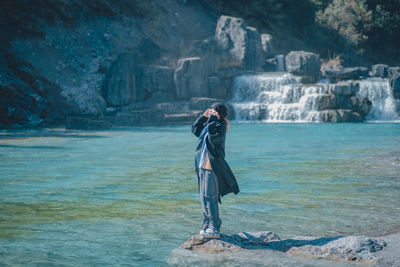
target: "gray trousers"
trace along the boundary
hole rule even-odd
[[[222,223],[219,217],[218,200],[218,186],[217,179],[214,172],[211,170],[207,170],[200,167],[198,172],[199,178],[199,185],[201,204],[204,216],[204,220],[203,229],[211,229],[216,231],[220,230],[221,223]]]

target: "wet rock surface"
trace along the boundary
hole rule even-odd
[[[368,68],[366,67],[348,67],[338,66],[322,65],[321,68],[321,73],[322,77],[327,78],[334,82],[342,80],[357,79],[363,78],[368,76]]]
[[[194,235],[181,245],[179,249],[191,251],[193,256],[199,253],[215,254],[224,253],[225,258],[230,254],[242,253],[247,251],[259,254],[267,253],[270,251],[277,251],[285,254],[302,258],[321,259],[345,263],[371,264],[373,265],[384,262],[379,253],[385,250],[388,245],[384,238],[377,237],[357,236],[316,237],[308,236],[301,236],[285,239],[281,239],[275,233],[268,231],[260,232],[244,232],[232,235],[223,235],[218,239],[209,239],[199,235]],[[390,241],[390,248],[394,242]]]
[[[285,57],[286,66],[286,70],[291,73],[298,75],[305,75],[310,76],[316,79],[318,78],[320,71],[321,63],[319,55],[310,52],[302,51],[292,51]]]

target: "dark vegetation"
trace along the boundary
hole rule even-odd
[[[208,0],[202,2],[211,2],[220,13],[244,18],[252,26],[256,27],[262,32],[271,33],[277,41],[276,49],[283,54],[294,49],[308,49],[319,53],[325,59],[334,58],[339,55],[343,57],[346,65],[384,63],[397,66],[400,62],[400,0],[300,0]]]

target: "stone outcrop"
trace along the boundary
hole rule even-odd
[[[262,48],[264,52],[265,58],[270,58],[274,56],[273,39],[273,38],[270,34],[264,33],[265,34],[261,34],[261,40]]]
[[[388,68],[388,74],[389,78],[393,77],[393,75],[400,74],[400,67],[392,67]]]
[[[351,97],[351,110],[359,114],[363,119],[369,113],[372,107],[372,102],[366,98],[362,98],[353,96],[354,97]]]
[[[226,16],[221,16],[218,21],[215,34],[215,38],[219,52],[225,53],[224,58],[222,63],[227,66],[239,66],[243,65],[244,60],[246,52],[246,40],[247,36],[246,25],[245,21],[243,19]],[[225,67],[224,65],[219,67]]]
[[[79,111],[77,106],[73,103],[69,103],[62,95],[60,86],[51,82],[47,79],[38,71],[28,63],[13,57],[8,53],[3,53],[0,51],[0,90],[1,94],[0,103],[0,128],[16,127],[21,126],[36,126],[57,123],[63,120],[68,113],[72,110],[76,112]]]
[[[348,96],[352,96],[354,95],[358,92],[359,88],[359,84],[354,82],[338,82],[340,83],[329,84],[329,92],[336,95]]]
[[[286,56],[285,61],[287,71],[296,75],[305,76],[310,76],[317,80],[320,71],[321,61],[318,55],[310,52],[302,51],[292,51]]]
[[[239,111],[240,118],[244,119],[245,120],[261,120],[265,119],[268,112],[268,109],[266,104],[264,105],[258,105],[253,107],[249,107],[243,108]]]
[[[321,111],[319,115],[320,117],[320,121],[325,122],[339,123],[344,122],[362,122],[363,118],[359,113],[355,112],[354,112],[350,109],[335,109],[333,110],[325,110]]]
[[[390,79],[390,85],[393,93],[393,97],[396,99],[400,99],[400,73],[396,73],[392,75]]]
[[[240,69],[255,70],[262,70],[265,57],[261,42],[261,36],[255,28],[247,27],[246,23],[243,19],[227,16],[221,16],[218,21],[215,34],[215,38],[219,53],[223,54],[219,59],[218,68],[223,69],[231,67],[235,67]]]
[[[251,251],[256,254],[263,254],[266,250],[279,251],[294,256],[309,258],[324,259],[333,261],[364,264],[376,264],[379,260],[377,252],[384,250],[387,244],[383,239],[364,236],[349,236],[345,237],[341,236],[333,237],[297,237],[285,239],[280,239],[279,236],[269,231],[261,232],[244,232],[228,236],[223,234],[220,239],[209,239],[199,235],[194,235],[181,245],[180,248],[192,252],[192,257],[200,253],[215,254],[224,253],[225,257],[239,253],[243,256],[247,251]],[[190,254],[185,255],[190,257]]]
[[[217,75],[208,76],[207,81],[208,92],[208,96],[212,98],[226,99],[231,94],[230,90],[232,86],[232,78],[228,76],[224,75],[220,75],[216,74]]]
[[[265,54],[262,46],[261,37],[256,28],[250,27],[246,27],[247,38],[246,47],[245,60],[244,65],[246,70],[262,71],[265,59]]]
[[[265,71],[270,72],[277,71],[278,69],[278,63],[276,58],[270,58],[265,61],[264,68]]]
[[[317,110],[323,110],[332,109],[336,108],[336,100],[335,95],[331,94],[322,94],[317,96],[318,98],[317,103]]]
[[[388,75],[388,65],[382,64],[376,64],[371,67],[371,76],[379,77],[384,78],[386,78]]]
[[[137,60],[137,56],[133,53],[124,53],[119,56],[110,69],[108,73],[105,81],[104,90],[105,98],[107,102],[110,106],[121,106],[126,105],[132,102],[143,100],[144,96],[140,97],[136,91],[135,64],[138,64]]]
[[[194,97],[207,96],[208,94],[207,80],[208,72],[207,67],[202,59],[198,57],[194,57],[192,58],[183,58],[178,61],[178,66],[174,74],[174,78],[176,89],[176,94],[178,98],[183,99],[188,99]]]
[[[378,263],[378,259],[374,253],[385,248],[386,244],[384,240],[377,238],[372,238],[364,236],[346,236],[348,237],[332,238],[331,241],[324,244],[318,244],[319,242],[312,243],[318,238],[304,238],[303,240],[311,241],[312,244],[300,246],[294,246],[289,249],[287,253],[294,256],[307,257],[319,259],[323,259],[342,262],[360,263],[369,264],[374,264]]]
[[[349,67],[337,66],[325,65],[325,64],[321,66],[321,76],[325,78],[327,78],[334,82],[342,80],[357,79],[368,76],[368,68],[366,67]]]
[[[1,25],[8,25],[5,40],[0,47],[0,54],[6,52],[13,61],[17,59],[28,64],[21,68],[15,64],[9,65],[0,55],[0,73],[2,80],[1,89],[4,93],[0,105],[0,127],[15,127],[56,125],[63,126],[66,117],[97,117],[105,115],[110,107],[123,107],[132,103],[150,100],[155,102],[176,100],[174,90],[170,91],[159,87],[144,88],[140,85],[142,69],[147,67],[164,65],[174,69],[178,58],[185,57],[186,50],[193,41],[213,36],[215,32],[215,16],[200,3],[187,4],[181,1],[145,1],[120,3],[108,0],[100,1],[95,4],[84,2],[72,4],[56,0],[52,5],[40,4],[31,6],[20,0],[16,0],[2,6],[5,14],[14,14],[0,17]],[[141,58],[141,63],[118,54],[128,54],[137,52]],[[20,18],[17,23],[12,23],[15,17]],[[163,69],[152,70],[159,73]],[[148,77],[154,75],[147,72]],[[2,71],[8,72],[7,77]],[[27,68],[31,74],[27,74]]]
[[[175,98],[176,90],[175,92],[174,73],[174,69],[170,67],[164,66],[148,66],[143,69],[141,77],[140,85],[143,90],[151,97],[149,98],[159,101],[163,101],[172,100]]]
[[[352,82],[341,82],[333,84],[329,84],[329,89],[328,87],[329,95],[326,100],[321,102],[320,105],[328,108],[321,108],[321,110],[325,110],[321,115],[322,121],[327,122],[359,122],[363,121],[366,115],[368,114],[372,107],[372,102],[366,98],[357,97],[355,96],[359,90],[359,84],[356,82],[350,81]]]

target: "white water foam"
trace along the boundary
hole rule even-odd
[[[399,100],[394,100],[393,93],[390,87],[388,79],[378,78],[368,78],[360,81],[360,87],[359,91],[357,95],[360,97],[365,97],[369,99],[372,103],[372,108],[368,115],[366,119],[369,121],[395,121],[400,119],[399,115],[396,111],[398,106],[400,105]]]
[[[245,75],[234,78],[234,95],[231,103],[235,110],[236,120],[257,120],[271,122],[278,122],[295,121],[297,122],[320,121],[319,113],[317,107],[321,95],[327,94],[328,90],[327,84],[323,84],[305,85],[301,84],[301,78],[287,73],[269,73],[258,75]]]
[[[237,121],[289,122],[321,122],[321,114],[318,108],[321,98],[327,96],[329,84],[326,82],[322,82],[315,84],[301,84],[301,78],[288,73],[266,73],[255,75],[244,75],[236,77],[233,84],[233,97],[231,103],[235,111]],[[360,87],[357,97],[367,97],[372,103],[372,108],[366,119],[369,121],[386,121],[395,122],[400,119],[396,111],[400,101],[394,99],[387,79],[377,78],[371,78],[359,81]]]

